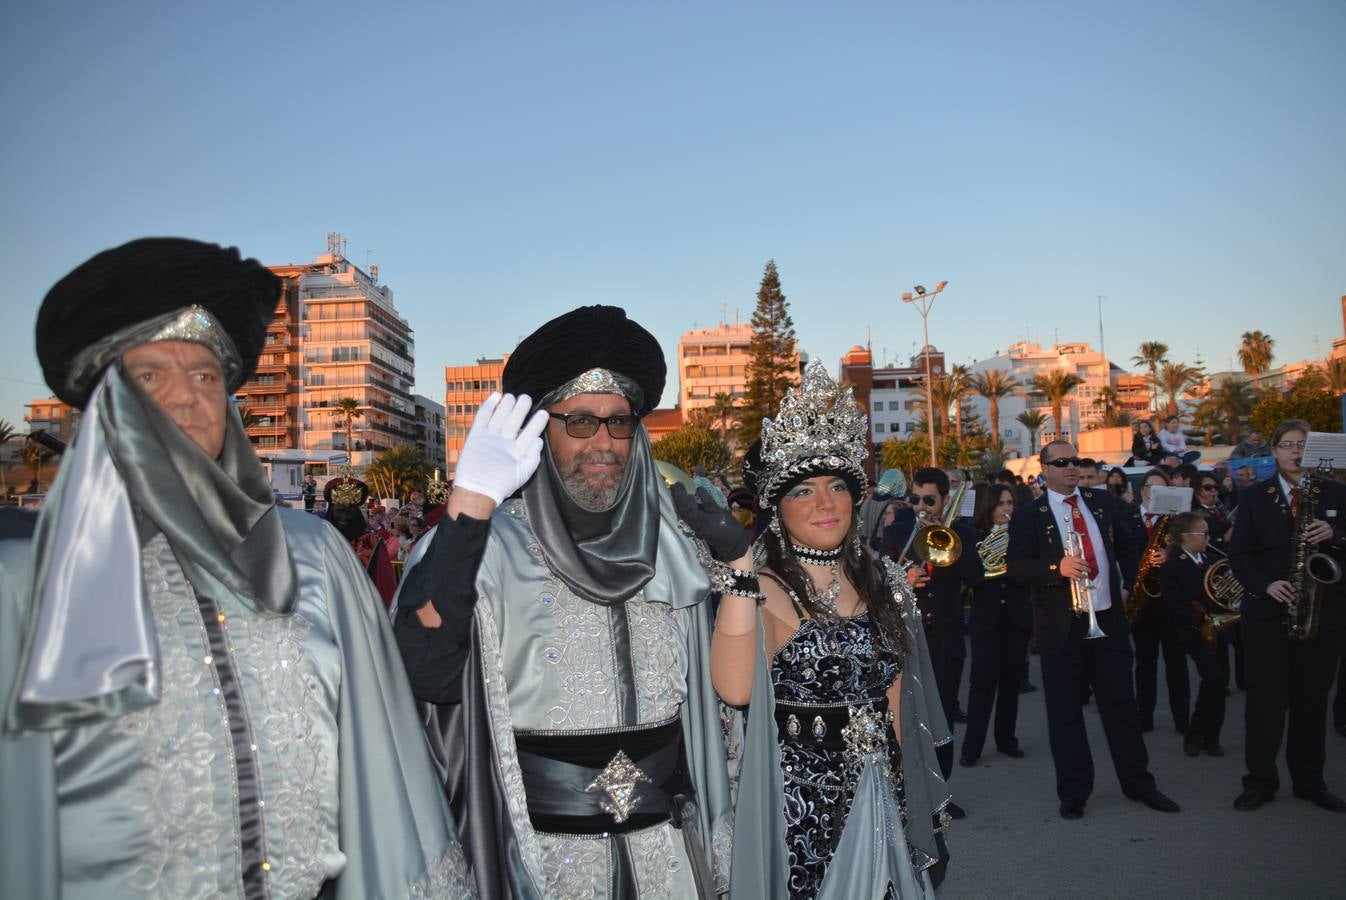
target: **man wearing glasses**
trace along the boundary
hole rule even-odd
[[[1294,796],[1331,811],[1346,812],[1346,803],[1328,790],[1324,777],[1327,698],[1346,636],[1346,595],[1342,581],[1321,586],[1321,614],[1317,636],[1305,641],[1288,638],[1283,614],[1285,605],[1297,601],[1291,581],[1295,520],[1302,497],[1303,452],[1310,425],[1300,420],[1286,420],[1277,427],[1271,441],[1277,472],[1265,481],[1243,489],[1230,541],[1229,557],[1233,571],[1246,590],[1240,623],[1247,676],[1245,763],[1244,789],[1233,805],[1247,812],[1273,800],[1279,785],[1277,758],[1288,727],[1286,760]],[[1306,536],[1309,551],[1326,553],[1340,564],[1346,564],[1346,534],[1341,523],[1346,514],[1346,487],[1329,478],[1321,478]]]
[[[727,841],[732,826],[719,709],[709,676],[709,581],[695,543],[681,530],[671,494],[662,487],[641,418],[659,401],[666,380],[663,352],[651,334],[615,307],[592,306],[571,311],[542,326],[515,349],[502,374],[503,395],[483,404],[460,455],[449,512],[409,559],[394,615],[395,629],[415,694],[436,707],[429,728],[455,807],[466,806],[463,835],[481,896],[711,897],[727,883]],[[725,527],[709,538],[710,552],[741,570],[751,569],[747,532],[718,505],[700,512]]]
[[[1039,648],[1051,746],[1063,819],[1080,819],[1093,788],[1094,770],[1084,721],[1082,699],[1091,687],[1105,730],[1113,763],[1124,794],[1160,812],[1177,812],[1180,806],[1159,791],[1149,767],[1132,682],[1132,655],[1124,610],[1124,581],[1135,580],[1138,547],[1130,531],[1119,523],[1101,491],[1079,488],[1079,460],[1071,443],[1053,440],[1039,452],[1046,489],[1043,497],[1014,511],[1009,527],[1007,577],[1032,589],[1034,610],[1034,629]],[[1094,613],[1105,636],[1088,639],[1088,616],[1074,613],[1070,581],[1089,578],[1095,587]],[[1080,535],[1084,553],[1067,557],[1061,535],[1072,530]]]
[[[939,525],[949,499],[950,485],[948,474],[939,468],[927,467],[914,472],[912,492],[907,498],[915,512],[915,520],[899,520],[885,530],[883,555],[915,565],[909,573],[921,612],[942,705],[948,722],[965,721],[965,717],[956,718],[956,706],[966,653],[962,619],[962,586],[972,587],[983,580],[984,572],[976,547],[978,536],[968,525],[956,521],[951,527],[961,540],[961,552],[954,565],[939,567],[920,562],[913,548],[917,533],[922,526]],[[945,780],[951,777],[954,745],[950,742],[935,749]],[[955,820],[966,814],[957,804],[951,803],[948,808]]]

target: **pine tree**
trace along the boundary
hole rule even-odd
[[[753,332],[750,344],[750,357],[746,373],[746,392],[740,415],[739,438],[742,446],[747,447],[760,436],[762,419],[775,416],[788,388],[797,381],[797,357],[793,324],[774,260],[769,260],[766,265],[757,296],[757,304],[751,320]]]

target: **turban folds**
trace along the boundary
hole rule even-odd
[[[546,323],[522,341],[508,360],[502,376],[502,390],[514,394],[525,393],[537,401],[592,369],[602,369],[625,376],[639,387],[642,397],[630,397],[633,412],[643,417],[660,401],[666,377],[666,367],[662,350],[651,333],[627,317],[625,311],[618,307],[595,305],[575,309]]]
[[[226,367],[227,389],[232,393],[253,373],[280,295],[280,280],[255,259],[242,259],[239,250],[182,238],[142,238],[95,255],[62,278],[46,295],[36,321],[36,348],[46,381],[60,399],[82,409],[104,368],[127,350],[150,339],[145,335],[119,342],[115,337],[139,325],[199,306],[233,342],[238,364]]]

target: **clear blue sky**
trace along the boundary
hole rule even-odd
[[[1226,368],[1244,329],[1270,332],[1280,361],[1313,356],[1342,333],[1338,299],[1346,290],[1346,10],[1342,1],[734,3],[563,2],[306,3],[54,2],[8,4],[0,19],[0,109],[4,122],[0,193],[0,303],[9,349],[0,359],[0,419],[19,420],[23,401],[46,394],[32,350],[32,322],[47,287],[90,254],[139,235],[178,234],[236,245],[267,263],[307,262],[323,250],[327,231],[343,232],[355,263],[376,262],[417,334],[419,392],[442,397],[442,366],[503,352],[548,317],[585,302],[622,304],[672,351],[682,330],[750,313],[764,262],[776,258],[802,347],[831,365],[871,327],[875,354],[905,358],[920,341],[920,317],[898,300],[915,283],[951,282],[931,318],[931,340],[958,362],[992,354],[1019,338],[1098,341],[1096,296],[1105,295],[1106,350],[1125,363],[1144,339],[1168,342],[1176,359]]]

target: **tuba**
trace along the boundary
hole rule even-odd
[[[1219,557],[1207,567],[1202,586],[1210,603],[1220,611],[1209,611],[1204,605],[1200,610],[1204,620],[1198,627],[1198,634],[1209,652],[1213,655],[1218,652],[1220,636],[1224,631],[1238,623],[1242,617],[1240,611],[1245,592],[1241,584],[1234,575],[1227,556],[1214,547],[1208,547],[1205,554]]]
[[[1158,519],[1140,560],[1134,588],[1126,606],[1126,615],[1129,628],[1133,626],[1150,602],[1158,598],[1160,593],[1158,577],[1158,569],[1161,563],[1158,552],[1163,550],[1167,543],[1171,516],[1164,515]]]
[[[954,565],[962,554],[962,542],[958,535],[951,527],[956,516],[969,483],[965,479],[947,503],[939,524],[921,526],[914,534],[910,550],[917,558],[938,568],[944,568]]]
[[[984,539],[976,543],[976,549],[983,565],[985,572],[985,578],[989,580],[1002,577],[1006,574],[1007,568],[1006,558],[1008,545],[1008,528],[1004,526],[994,526]]]
[[[1291,640],[1312,641],[1317,634],[1321,607],[1323,586],[1337,583],[1342,577],[1342,568],[1331,556],[1313,549],[1307,538],[1307,531],[1311,527],[1321,491],[1319,471],[1307,471],[1303,478],[1292,533],[1292,552],[1289,582],[1294,593],[1294,601],[1287,605],[1287,635]]]

